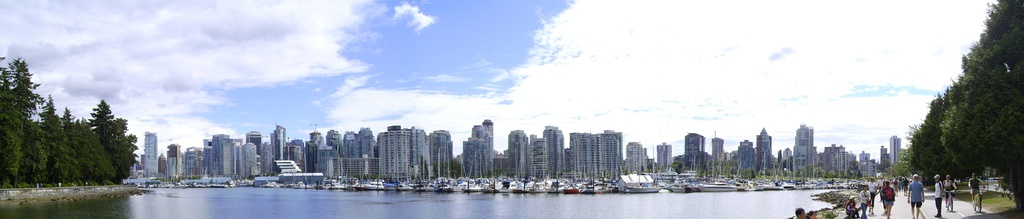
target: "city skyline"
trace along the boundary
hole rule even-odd
[[[673,146],[673,156],[682,154],[686,133],[722,138],[727,152],[746,140],[753,141],[762,127],[772,136],[772,153],[795,146],[793,133],[802,123],[816,128],[814,146],[843,145],[850,151],[865,151],[878,158],[878,146],[888,146],[891,135],[905,139],[907,127],[919,123],[927,111],[927,103],[960,73],[960,59],[982,30],[988,2],[946,2],[923,5],[905,2],[822,3],[818,2],[746,2],[752,6],[738,9],[725,2],[470,2],[347,1],[343,2],[226,3],[217,11],[215,3],[199,4],[168,2],[140,5],[105,2],[62,2],[64,8],[37,2],[9,2],[0,4],[13,10],[0,16],[0,23],[10,30],[0,33],[0,56],[25,58],[35,76],[39,93],[52,95],[59,108],[67,107],[76,115],[84,117],[99,99],[107,99],[116,114],[129,120],[129,132],[139,137],[140,155],[145,132],[159,133],[158,149],[175,143],[186,149],[197,146],[213,135],[243,136],[253,130],[270,136],[276,124],[288,129],[288,138],[302,139],[313,130],[355,131],[368,126],[378,134],[391,125],[448,131],[457,142],[469,138],[472,125],[489,118],[495,122],[493,148],[506,149],[508,131],[520,130],[541,136],[545,126],[558,126],[564,133],[622,131],[624,142],[642,142],[647,148],[663,142]],[[807,10],[793,5],[816,5],[818,10]],[[623,16],[608,16],[606,11],[616,11]],[[456,142],[453,154],[463,152]],[[863,16],[862,11],[872,11],[873,16]]]

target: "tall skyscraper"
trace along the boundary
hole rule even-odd
[[[260,174],[259,173],[259,167],[256,165],[260,162],[257,161],[257,145],[253,142],[249,142],[242,146],[242,151],[240,155],[240,168],[241,172],[237,174],[244,177],[248,177]]]
[[[712,139],[712,155],[713,159],[717,162],[721,162],[725,160],[724,151],[724,140],[721,138],[716,137]]]
[[[201,147],[189,147],[184,154],[184,158],[182,166],[182,175],[187,176],[201,176],[204,174],[202,170],[202,162],[200,158],[203,151]]]
[[[757,152],[757,163],[755,169],[756,171],[767,170],[773,168],[772,157],[772,144],[771,136],[767,134],[766,129],[763,128],[760,134],[756,136],[755,148]]]
[[[535,135],[531,135],[530,139],[531,143],[530,155],[528,159],[525,159],[530,163],[529,167],[529,171],[528,175],[535,178],[540,179],[544,179],[551,178],[548,171],[549,166],[548,163],[548,151],[547,147],[546,140],[542,138],[539,138]]]
[[[814,134],[813,127],[806,126],[805,124],[801,124],[799,129],[796,130],[795,143],[793,154],[794,157],[793,162],[793,171],[797,172],[805,170],[809,167],[813,168],[814,161],[814,157],[817,153],[814,147]]]
[[[251,131],[247,133],[246,134],[246,142],[244,143],[252,143],[256,146],[256,155],[261,154],[262,150],[259,146],[263,145],[262,144],[262,139],[263,137],[261,132],[257,131]]]
[[[602,170],[606,177],[615,177],[621,174],[623,169],[623,148],[624,144],[623,143],[622,133],[611,130],[606,130],[600,134],[600,150],[602,162]]]
[[[699,134],[695,133],[688,133],[684,138],[684,156],[685,161],[684,165],[692,169],[699,169],[703,168],[704,163],[705,145],[705,137]]]
[[[342,135],[339,131],[333,130],[328,130],[326,137],[325,135],[326,146],[329,146],[336,150],[336,154],[343,157],[345,151],[343,147],[343,140]]]
[[[600,134],[582,133],[570,133],[570,150],[572,155],[568,157],[570,158],[571,173],[584,177],[595,177],[602,176],[601,171],[600,146],[599,148]]]
[[[365,127],[360,129],[360,130],[356,136],[356,143],[358,146],[360,151],[356,157],[356,158],[360,158],[364,156],[368,158],[378,158],[378,144],[377,144],[373,133],[371,129]]]
[[[859,162],[868,162],[866,161],[870,160],[870,154],[865,152],[866,151],[862,151],[862,152],[859,156]]]
[[[429,152],[429,142],[428,137],[424,130],[418,129],[414,126],[409,129],[410,135],[410,148],[409,163],[411,168],[409,173],[418,178],[422,178],[430,175],[429,171],[431,164],[427,162],[430,155]]]
[[[548,169],[547,173],[552,175],[554,177],[559,177],[561,173],[562,173],[568,169],[568,164],[564,163],[567,159],[564,155],[565,148],[563,132],[556,126],[546,126],[542,134],[542,137],[545,141],[545,147],[548,151],[546,152],[547,158]]]
[[[489,120],[485,120],[484,125],[477,125],[473,127],[471,137],[463,143],[463,160],[464,172],[467,176],[474,177],[484,176],[484,174],[493,169],[493,159],[494,155],[493,144],[493,136],[490,134],[493,129],[493,124]],[[492,128],[487,128],[489,124]]]
[[[445,130],[436,130],[429,135],[430,153],[430,162],[435,170],[433,175],[430,177],[435,178],[439,176],[451,177],[451,161],[453,157],[453,144],[450,133]]]
[[[507,155],[509,159],[510,170],[509,175],[515,177],[523,177],[529,175],[531,164],[530,159],[532,155],[531,138],[522,130],[513,130],[508,136],[508,151]],[[533,137],[536,138],[535,134]]]
[[[209,175],[222,176],[227,176],[234,175],[235,166],[233,161],[235,160],[235,141],[225,134],[213,135],[211,143],[212,144],[213,152],[210,157],[212,166],[214,168]]]
[[[304,158],[305,167],[305,171],[310,173],[319,172],[323,172],[323,170],[317,169],[317,165],[318,161],[317,158],[317,154],[320,148],[325,145],[325,141],[322,134],[315,130],[309,134],[310,140],[306,144],[304,149],[304,153],[305,159]]]
[[[261,151],[263,153],[259,154],[259,173],[264,174],[275,173],[274,169],[276,166],[274,162],[275,158],[274,155],[275,151],[273,146],[272,146],[271,142],[264,142],[260,145]]]
[[[410,168],[409,159],[412,137],[411,130],[407,129],[402,129],[401,126],[396,125],[388,127],[386,132],[379,133],[377,141],[380,155],[380,174],[382,178],[390,180],[405,180],[410,178]]]
[[[166,176],[169,177],[176,177],[181,176],[182,160],[181,151],[181,146],[177,144],[171,144],[168,146],[167,157],[168,161],[167,165]]]
[[[889,141],[890,145],[890,149],[891,151],[890,156],[892,156],[890,160],[893,165],[897,162],[898,162],[901,151],[902,150],[901,145],[901,139],[895,135],[891,137]]]
[[[646,148],[643,147],[641,143],[637,142],[629,142],[626,147],[626,169],[628,173],[641,173],[645,171],[644,168],[646,162],[648,158]]]
[[[664,142],[656,147],[656,161],[660,170],[664,170],[670,167],[672,160],[672,146]]]
[[[147,177],[154,177],[158,176],[159,172],[158,161],[158,157],[159,153],[157,147],[158,142],[157,133],[145,132],[144,154],[145,160],[144,172]]]
[[[738,154],[738,162],[739,169],[747,170],[754,169],[756,161],[756,151],[754,148],[754,144],[748,140],[743,140],[745,141],[740,142],[739,147],[737,152]]]
[[[167,161],[166,157],[162,154],[159,155],[157,165],[158,172],[158,176],[165,177],[166,175],[167,165]]]
[[[275,151],[274,155],[274,160],[285,160],[285,148],[289,144],[287,143],[286,130],[283,126],[277,125],[271,136],[272,145]]]

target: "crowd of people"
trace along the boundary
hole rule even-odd
[[[857,195],[850,198],[844,206],[847,218],[865,218],[875,215],[874,210],[876,195],[881,200],[883,213],[887,218],[891,218],[891,210],[895,202],[895,198],[901,190],[906,197],[907,202],[911,207],[912,218],[926,218],[921,210],[924,200],[924,186],[919,175],[915,174],[910,179],[902,177],[887,179],[883,178],[879,179],[870,178],[861,188]],[[954,197],[957,190],[956,181],[952,176],[946,175],[944,180],[938,174],[933,177],[935,181],[934,198],[937,214],[933,217],[942,218],[942,202],[946,202],[946,211],[953,212]],[[971,195],[980,194],[980,181],[975,173],[968,183],[971,190]],[[803,208],[797,208],[794,219],[803,219],[816,218],[816,211],[805,212]]]

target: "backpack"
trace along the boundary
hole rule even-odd
[[[889,187],[882,189],[882,196],[884,200],[894,200],[895,198],[895,193],[893,189],[894,188]]]

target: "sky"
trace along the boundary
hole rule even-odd
[[[77,117],[86,117],[102,98],[110,104],[115,115],[129,120],[129,133],[139,136],[140,154],[144,132],[157,132],[161,152],[171,143],[193,148],[217,133],[239,138],[251,130],[269,135],[276,125],[285,126],[289,138],[308,139],[310,131],[354,131],[367,126],[377,133],[392,125],[451,131],[456,155],[473,127],[488,118],[495,122],[495,150],[507,149],[507,133],[517,129],[541,136],[544,126],[558,126],[564,133],[622,131],[625,142],[641,142],[653,158],[656,144],[673,144],[673,155],[683,155],[683,136],[695,132],[709,139],[724,138],[726,151],[734,151],[742,140],[753,140],[763,127],[773,138],[773,151],[793,147],[796,131],[802,123],[815,128],[815,146],[843,145],[855,154],[865,150],[876,160],[891,136],[905,137],[910,126],[921,123],[928,109],[926,104],[961,75],[960,59],[983,32],[989,1],[633,1],[547,0],[525,1],[377,1],[373,0],[321,1],[281,1],[185,0],[148,2],[96,1],[0,1],[0,56],[27,60],[40,94],[52,96],[57,106],[69,108]]]

